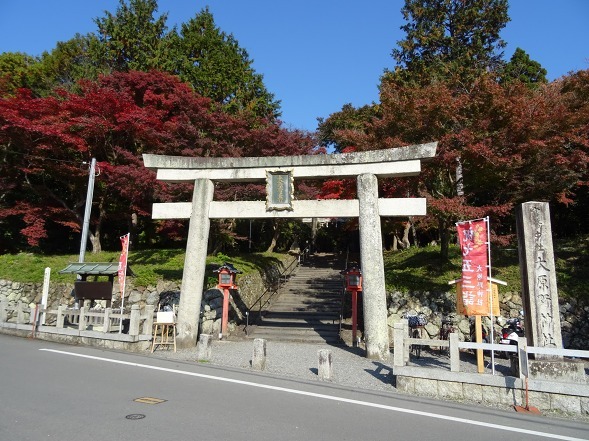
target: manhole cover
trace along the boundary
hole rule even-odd
[[[132,414],[128,415],[124,418],[131,420],[137,420],[145,418],[145,415],[143,414]]]

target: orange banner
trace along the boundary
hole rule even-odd
[[[485,220],[481,220],[469,221],[457,223],[457,229],[462,255],[462,273],[461,294],[463,310],[465,315],[490,315],[489,298],[488,263],[488,241],[487,224]]]

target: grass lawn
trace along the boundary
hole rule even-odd
[[[444,292],[454,289],[448,285],[449,281],[460,277],[461,259],[459,248],[455,245],[450,248],[450,262],[441,262],[439,255],[439,247],[432,246],[384,253],[386,286],[388,290]],[[565,241],[555,241],[557,281],[560,297],[589,299],[589,236],[578,239]],[[59,275],[58,271],[65,268],[69,263],[78,261],[78,255],[42,255],[26,253],[0,255],[0,279],[22,282],[42,282],[45,268],[50,267],[52,271],[51,279],[55,282],[73,282],[73,275]],[[158,280],[181,281],[185,254],[184,250],[155,250],[131,251],[129,255],[129,264],[136,276],[134,283],[138,286],[154,285]],[[521,291],[521,283],[517,249],[512,248],[498,249],[493,248],[491,258],[493,277],[507,282],[507,291]],[[211,269],[210,277],[214,285],[216,280],[212,271],[213,266],[227,262],[231,263],[245,274],[254,271],[260,271],[278,261],[281,255],[276,253],[253,253],[242,255],[228,256],[221,254],[207,257],[207,264]],[[120,252],[86,253],[86,262],[118,262]]]

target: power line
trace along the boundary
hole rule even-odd
[[[48,157],[44,157],[16,151],[10,150],[4,150],[5,152],[14,154],[21,155],[26,158],[33,159],[48,160],[60,163],[79,164],[86,165],[90,163],[87,161],[76,161],[59,159]]]

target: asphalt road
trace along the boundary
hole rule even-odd
[[[0,335],[0,441],[85,440],[256,440],[404,440],[496,441],[511,438],[520,441],[544,439],[589,440],[589,424],[472,407],[392,394],[363,391],[266,375],[187,362],[158,359],[149,356],[64,345]]]

